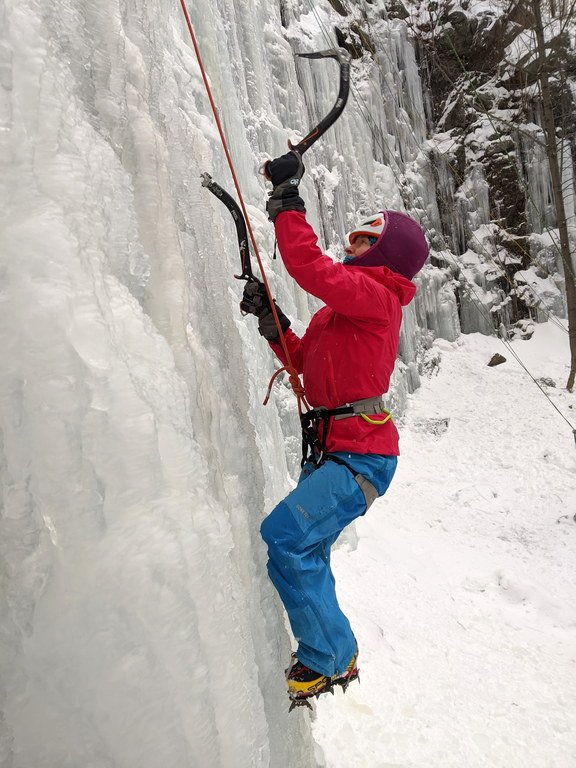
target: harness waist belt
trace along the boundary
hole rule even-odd
[[[385,409],[381,395],[352,402],[340,407],[330,409],[324,406],[318,406],[300,416],[302,431],[302,467],[306,461],[311,460],[316,466],[320,466],[325,460],[325,452],[330,419],[339,420],[357,416],[370,424],[381,426],[387,423],[391,418],[390,412]],[[371,416],[380,416],[380,419],[372,419]],[[322,424],[322,431],[318,430]],[[384,413],[385,419],[381,418]]]
[[[378,415],[385,411],[383,400],[381,395],[367,398],[346,404],[340,408],[334,409],[334,419],[339,420],[348,418],[362,414],[369,415]]]

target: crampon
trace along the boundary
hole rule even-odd
[[[304,706],[312,709],[310,699],[314,697],[318,698],[322,694],[329,693],[334,694],[335,687],[341,687],[344,693],[352,681],[359,680],[359,671],[357,665],[357,653],[353,658],[345,671],[330,678],[307,668],[293,656],[291,665],[286,672],[289,697],[291,701],[289,711],[290,713],[294,708]]]

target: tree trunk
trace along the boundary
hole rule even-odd
[[[539,62],[539,79],[542,97],[543,123],[555,205],[566,290],[569,341],[571,357],[570,371],[567,383],[567,389],[572,392],[576,377],[576,284],[574,264],[571,254],[566,213],[562,189],[562,179],[558,154],[552,99],[548,75],[544,34],[540,5],[542,0],[532,0],[532,7],[535,19],[535,30]]]

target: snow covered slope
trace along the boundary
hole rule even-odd
[[[497,340],[476,334],[462,337],[456,343],[436,342],[441,361],[439,370],[412,396],[403,428],[399,469],[390,490],[356,526],[359,543],[353,552],[344,547],[334,554],[333,564],[341,598],[359,639],[361,684],[319,702],[314,730],[330,768],[571,768],[576,762],[576,675],[576,602],[573,579],[576,568],[576,447],[569,428],[553,407],[574,422],[574,398],[559,388],[545,385],[551,404]],[[551,324],[539,326],[532,340],[514,342],[514,349],[536,375],[560,384],[567,375],[564,334]],[[505,354],[507,363],[489,369],[485,365],[495,351]]]

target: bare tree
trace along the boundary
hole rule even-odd
[[[547,155],[550,170],[560,245],[560,249],[565,279],[569,341],[571,360],[570,371],[566,386],[569,391],[573,391],[576,375],[576,288],[575,265],[572,257],[562,179],[561,164],[559,157],[555,115],[549,73],[545,35],[541,9],[541,0],[530,0],[535,23],[534,28],[537,46],[538,64],[538,80],[540,88],[544,131]],[[556,13],[560,11],[568,15],[560,17],[564,24],[573,19],[575,3],[554,3],[550,10]]]

